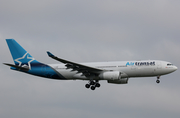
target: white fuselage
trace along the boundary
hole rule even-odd
[[[163,75],[168,74],[177,70],[177,67],[170,63],[170,62],[154,60],[145,60],[141,61],[127,61],[109,62],[98,62],[84,63],[80,63],[87,66],[101,69],[106,71],[117,71],[121,72],[121,78],[141,77],[146,77],[159,76]],[[76,72],[78,71],[74,71],[71,69],[67,69],[67,67],[63,64],[49,64],[50,68],[51,67],[67,79],[71,80],[74,79],[87,80],[88,78],[80,73]],[[94,79],[98,79],[101,80],[98,77]]]
[[[155,60],[130,61],[105,62],[100,62],[82,63],[78,63],[66,60],[58,57],[52,54],[51,52],[47,51],[48,56],[53,59],[57,61],[63,63],[61,64],[44,64],[36,60],[21,46],[13,39],[6,39],[8,46],[14,61],[14,64],[4,63],[6,65],[11,67],[11,69],[18,71],[27,73],[33,75],[47,78],[51,79],[62,80],[86,80],[90,81],[85,85],[86,88],[90,88],[91,90],[95,90],[95,89],[100,87],[101,86],[99,82],[99,80],[107,80],[108,83],[115,84],[127,84],[130,77],[148,77],[157,76],[157,78],[156,82],[160,84],[160,76],[163,75],[168,74],[177,70],[177,67],[172,64],[168,62]]]

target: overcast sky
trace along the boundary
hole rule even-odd
[[[180,1],[176,0],[93,0],[86,1],[84,0],[6,0],[0,0],[0,59],[1,63],[5,62],[13,63],[9,50],[6,43],[5,39],[9,38],[13,38],[19,43],[35,58],[39,61],[45,63],[59,63],[47,56],[46,51],[50,51],[60,57],[66,59],[77,62],[121,61],[130,60],[137,60],[152,59],[168,61],[180,68],[180,14]],[[0,117],[5,118],[68,118],[89,118],[93,117],[104,118],[133,118],[156,118],[180,118],[180,85],[179,70],[169,75],[161,76],[161,84],[156,84],[156,77],[146,78],[130,78],[128,85],[117,85],[109,84],[105,81],[100,82],[102,87],[93,91],[84,88],[86,81],[59,81],[46,79],[13,71],[6,66],[1,64],[0,69]]]

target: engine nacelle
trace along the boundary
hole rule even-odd
[[[121,72],[117,71],[107,71],[109,72],[104,72],[99,75],[100,79],[109,80],[120,80],[121,78]]]
[[[118,80],[107,80],[108,83],[117,84],[127,84],[128,82],[128,78],[122,78]]]

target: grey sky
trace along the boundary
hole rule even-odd
[[[155,59],[169,61],[180,67],[179,61],[180,57],[179,53],[180,49],[180,14],[180,1],[174,0],[141,0],[137,1],[131,0],[93,0],[89,1],[77,0],[33,0],[29,1],[21,0],[0,0],[0,57],[1,63],[5,62],[13,63],[9,50],[5,41],[6,38],[13,38],[18,42],[34,57],[40,62],[49,63],[58,63],[47,56],[46,51],[50,51],[60,57],[66,59],[77,62],[110,61],[139,60],[142,59]],[[31,117],[45,118],[54,117],[52,118],[67,117],[81,118],[98,117],[108,118],[110,117],[117,118],[121,117],[126,118],[153,118],[151,117],[167,118],[171,117],[176,118],[180,118],[180,101],[179,70],[169,75],[162,76],[160,85],[155,83],[156,78],[131,78],[128,85],[117,85],[109,84],[105,81],[101,82],[102,87],[94,91],[85,89],[86,81],[58,81],[45,79],[13,71],[1,64],[0,69],[1,76],[0,83],[0,117],[7,118],[33,118]]]

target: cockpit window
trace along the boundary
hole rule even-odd
[[[167,66],[173,66],[173,64],[169,64],[171,63],[167,64]]]

